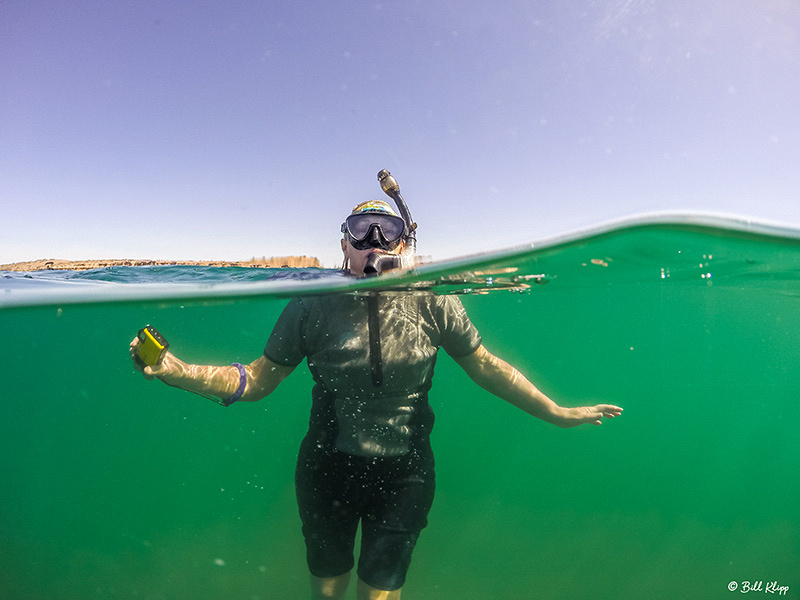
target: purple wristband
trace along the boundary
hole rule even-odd
[[[245,368],[239,363],[232,363],[232,367],[233,366],[237,367],[240,377],[239,381],[239,385],[237,389],[232,396],[225,400],[225,407],[239,400],[244,393],[247,381],[247,377]]]

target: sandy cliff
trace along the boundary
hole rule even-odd
[[[68,270],[78,271],[117,266],[160,266],[177,265],[206,266],[272,268],[288,267],[292,268],[321,267],[319,260],[315,257],[301,256],[290,256],[286,257],[270,257],[254,258],[248,261],[179,261],[136,259],[116,259],[72,261],[57,259],[43,259],[32,261],[7,264],[0,264],[0,270],[13,271]]]

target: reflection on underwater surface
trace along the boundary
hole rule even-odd
[[[433,439],[437,462],[437,495],[427,528],[421,536],[404,591],[409,598],[444,599],[456,591],[464,598],[713,598],[727,596],[730,581],[777,580],[793,597],[800,587],[800,527],[795,501],[800,491],[800,441],[794,430],[800,411],[798,272],[800,245],[794,236],[657,225],[619,230],[495,257],[478,257],[439,271],[435,264],[391,283],[445,293],[471,291],[461,299],[490,350],[518,365],[551,396],[564,403],[610,402],[625,407],[625,417],[598,428],[559,430],[529,418],[479,389],[446,357],[440,357],[430,399],[437,416]],[[192,274],[213,279],[215,284],[179,298],[101,296],[117,286],[99,285],[91,303],[50,296],[40,304],[7,302],[19,292],[2,279],[0,308],[6,383],[0,418],[0,457],[4,482],[0,490],[0,586],[6,598],[158,598],[211,597],[286,598],[307,596],[307,575],[293,487],[294,461],[307,424],[311,382],[304,366],[263,402],[224,409],[198,397],[144,382],[130,367],[126,344],[144,323],[154,323],[186,358],[199,363],[249,362],[258,356],[287,297],[332,285],[367,289],[376,283],[323,278],[285,282],[275,293],[217,292],[221,272]],[[525,286],[524,292],[481,294],[482,290]]]

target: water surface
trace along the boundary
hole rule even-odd
[[[293,492],[294,461],[309,416],[311,379],[304,364],[266,401],[225,407],[137,376],[127,357],[127,344],[142,324],[153,323],[168,337],[176,354],[195,363],[249,362],[257,358],[288,296],[387,284],[459,294],[489,349],[516,365],[552,397],[565,404],[612,403],[625,407],[624,416],[601,426],[564,430],[539,422],[477,388],[448,356],[440,356],[430,398],[438,418],[433,432],[438,487],[429,527],[421,534],[403,598],[529,599],[730,598],[729,582],[776,580],[789,588],[785,597],[800,597],[800,439],[799,300],[800,245],[797,232],[725,222],[659,221],[630,223],[506,252],[424,267],[408,276],[356,283],[333,272],[196,268],[116,268],[106,272],[9,274],[0,279],[0,327],[6,378],[0,412],[0,587],[3,598],[304,598],[308,595],[303,545]]]

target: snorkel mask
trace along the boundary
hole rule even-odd
[[[403,239],[405,231],[405,222],[392,211],[388,204],[382,201],[368,201],[358,205],[342,225],[341,229],[352,246],[358,250],[365,250],[369,248],[377,248],[389,251],[393,250]]]

